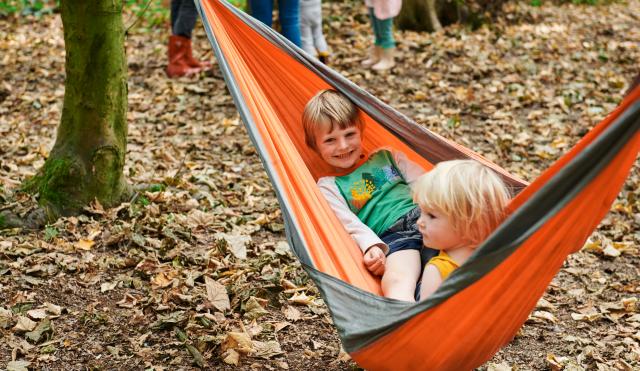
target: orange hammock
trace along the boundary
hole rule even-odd
[[[198,0],[197,5],[231,94],[274,186],[284,216],[288,241],[304,267],[318,286],[330,310],[344,346],[359,365],[370,370],[408,370],[423,369],[456,370],[471,369],[484,363],[515,335],[569,254],[578,251],[609,209],[635,160],[640,148],[640,87],[630,93],[621,105],[533,183],[528,185],[470,150],[426,130],[306,54],[269,28],[223,1]],[[491,167],[501,175],[517,195],[509,205],[510,216],[476,251],[470,259],[447,279],[434,295],[419,303],[409,303],[381,297],[379,280],[371,276],[363,264],[361,251],[346,232],[316,187],[315,180],[329,171],[315,153],[306,147],[301,126],[303,105],[319,90],[330,87],[341,91],[360,107],[365,117],[364,146],[367,151],[383,146],[399,149],[427,170],[440,161],[458,158],[473,158]]]

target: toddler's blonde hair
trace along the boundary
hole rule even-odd
[[[413,186],[414,201],[423,209],[439,211],[447,216],[454,229],[462,238],[474,247],[480,244],[501,223],[505,216],[505,209],[510,199],[509,192],[506,186],[499,176],[487,167],[473,160],[453,160],[438,163],[433,169],[416,180]]]
[[[344,95],[332,89],[326,89],[320,91],[309,100],[304,109],[302,119],[305,136],[305,143],[312,149],[317,150],[316,141],[316,134],[317,130],[329,124],[329,131],[333,130],[336,124],[341,130],[356,125],[361,131],[364,125],[357,107]]]

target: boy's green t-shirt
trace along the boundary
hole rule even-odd
[[[335,177],[335,182],[339,190],[354,214],[375,233],[379,235],[385,231],[401,217],[417,206],[412,201],[411,189],[398,169],[391,153],[386,150],[380,150],[371,156],[364,164],[348,175]]]

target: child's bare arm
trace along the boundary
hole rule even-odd
[[[421,286],[420,301],[424,300],[433,294],[443,282],[439,271],[435,266],[431,264],[427,264],[424,270],[423,275],[421,281]]]

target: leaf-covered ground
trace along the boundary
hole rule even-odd
[[[77,217],[64,218],[40,231],[2,230],[0,238],[0,369],[188,369],[200,366],[219,369],[306,369],[341,370],[356,367],[342,351],[329,315],[317,291],[291,255],[285,242],[281,215],[270,183],[238,117],[218,70],[200,77],[171,80],[165,76],[167,30],[142,28],[142,23],[126,40],[129,65],[129,136],[126,174],[138,190],[130,202],[108,211],[96,202]],[[362,2],[325,3],[326,33],[332,48],[331,66],[430,129],[471,148],[526,180],[533,180],[620,102],[631,78],[640,72],[640,3],[636,0],[601,6],[529,6],[524,3],[511,4],[491,26],[474,31],[455,25],[438,34],[400,32],[398,67],[392,73],[374,74],[358,66],[368,47],[369,29]],[[640,253],[640,176],[636,165],[611,210],[583,250],[570,257],[516,338],[481,369],[625,370],[640,369]],[[41,167],[54,141],[64,93],[64,46],[59,15],[0,19],[0,211],[10,209],[25,215],[34,205],[29,196],[17,192],[20,183]],[[195,35],[196,53],[213,59],[201,27]]]

